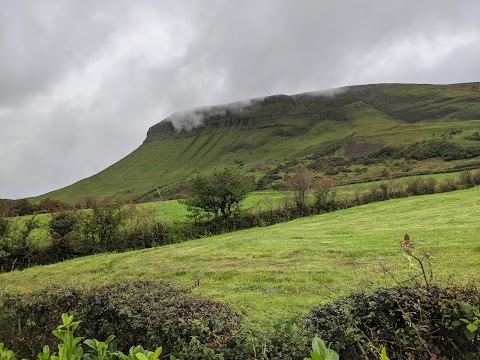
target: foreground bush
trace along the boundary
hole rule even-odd
[[[126,355],[120,351],[115,351],[112,342],[116,337],[112,334],[103,342],[96,339],[86,339],[82,344],[83,337],[79,336],[75,333],[81,321],[73,321],[75,316],[64,313],[62,316],[62,324],[55,329],[52,333],[60,342],[58,345],[58,355],[55,351],[51,351],[49,345],[44,345],[41,352],[37,356],[37,360],[113,360],[117,359],[126,360],[158,360],[163,350],[160,346],[154,352],[144,349],[141,345],[137,346],[132,346]],[[0,343],[0,359],[11,360],[18,360],[15,353],[4,346],[4,343]],[[178,360],[174,355],[170,355],[169,360]],[[83,347],[88,347],[86,352]]]
[[[123,349],[140,344],[148,348],[154,348],[161,344],[164,353],[190,359],[216,359],[215,350],[225,342],[240,328],[241,318],[228,305],[193,296],[187,292],[164,283],[144,281],[135,281],[101,287],[93,289],[81,289],[69,288],[44,290],[27,294],[3,294],[0,300],[0,337],[8,348],[18,349],[21,356],[35,357],[44,344],[54,347],[55,341],[50,330],[55,328],[62,313],[69,312],[82,320],[82,334],[90,338],[105,339],[112,334],[116,335],[117,342]]]
[[[426,287],[420,286],[398,286],[393,288],[380,289],[371,294],[357,294],[312,310],[306,318],[311,334],[318,335],[345,359],[361,359],[378,358],[378,350],[386,345],[390,359],[480,359],[480,338],[479,334],[480,316],[480,294],[477,288],[472,286],[468,288],[446,288],[439,286]]]
[[[446,288],[438,286],[400,286],[377,290],[370,294],[356,294],[324,306],[313,309],[304,321],[283,321],[266,328],[259,328],[252,324],[241,327],[241,317],[226,305],[197,297],[164,283],[140,281],[113,285],[88,290],[68,288],[45,290],[23,295],[3,294],[0,298],[0,338],[7,348],[18,350],[17,357],[34,357],[45,343],[49,347],[38,360],[57,360],[47,354],[59,341],[52,336],[51,329],[55,328],[60,314],[66,310],[82,320],[81,333],[85,338],[107,339],[103,342],[96,340],[86,340],[83,347],[87,352],[91,349],[128,352],[129,347],[139,350],[138,344],[153,349],[162,344],[166,359],[173,353],[181,359],[224,360],[262,359],[303,360],[308,352],[308,343],[314,336],[320,336],[325,342],[326,346],[317,338],[309,355],[315,360],[320,356],[326,359],[345,359],[480,359],[480,293],[476,287],[460,288]],[[13,353],[5,350],[2,358],[10,358]]]

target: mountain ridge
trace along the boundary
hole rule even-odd
[[[292,95],[278,94],[221,105],[211,106],[173,114],[149,128],[145,142],[151,141],[158,137],[171,136],[184,129],[175,125],[171,118],[173,117],[180,121],[179,117],[197,116],[202,117],[202,121],[192,128],[187,129],[187,131],[200,127],[208,127],[236,125],[252,125],[252,112],[253,114],[253,122],[260,117],[258,113],[262,113],[262,107],[266,107],[270,110],[272,104],[277,110],[280,106],[283,116],[309,116],[317,120],[339,120],[346,119],[345,114],[337,113],[341,107],[358,101],[364,101],[370,98],[368,104],[376,108],[376,105],[382,107],[385,103],[375,98],[380,94],[384,98],[386,94],[381,92],[382,89],[397,87],[417,87],[434,88],[438,90],[442,87],[463,87],[470,84],[474,91],[480,87],[480,83],[467,83],[444,85],[420,84],[382,83],[378,84],[355,85],[321,91],[306,92]],[[393,118],[412,122],[428,120],[445,116],[456,112],[456,108],[449,108],[422,119],[407,113],[390,114]],[[469,114],[461,120],[476,119],[480,118],[480,111],[473,114]],[[271,119],[278,115],[270,112],[267,117],[264,113],[264,119]],[[227,118],[220,124],[214,121],[220,117]],[[425,97],[417,96],[417,99],[426,100]],[[399,101],[391,98],[386,101]],[[474,97],[474,101],[479,101],[478,97]],[[310,106],[315,102],[317,106]],[[445,99],[446,102],[451,99]]]
[[[358,85],[325,91],[288,95],[275,95],[228,104],[208,107],[173,114],[149,128],[145,141],[134,151],[121,160],[97,174],[67,187],[41,196],[34,199],[49,197],[73,203],[88,196],[134,196],[146,199],[159,191],[172,194],[179,193],[191,176],[199,172],[212,171],[215,167],[236,166],[251,174],[266,187],[279,188],[295,166],[302,164],[313,169],[318,176],[334,173],[344,182],[376,177],[387,171],[395,175],[417,172],[439,171],[471,166],[477,159],[476,152],[480,147],[480,141],[469,140],[480,128],[480,82],[449,85],[385,84]],[[432,157],[417,161],[391,157],[374,164],[362,164],[358,159],[386,148],[408,148],[411,154],[418,149],[450,147],[457,153],[469,148],[464,158],[433,153]],[[394,160],[402,163],[403,170],[395,168]]]

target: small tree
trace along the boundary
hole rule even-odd
[[[58,251],[65,251],[69,246],[68,240],[69,236],[75,229],[77,225],[78,221],[78,217],[76,213],[71,211],[65,212],[67,211],[53,214],[49,223],[49,230],[53,240],[53,245],[56,246]]]
[[[315,182],[314,186],[315,202],[316,207],[320,210],[327,211],[329,207],[329,203],[333,202],[335,196],[333,189],[335,186],[335,180],[330,177],[324,177]],[[357,195],[358,199],[360,195]]]
[[[121,202],[114,199],[103,199],[103,200],[92,198],[89,205],[91,207],[91,211],[82,213],[82,230],[86,239],[89,239],[93,248],[112,251],[116,250],[118,239],[118,233],[122,225],[126,220],[126,210],[124,210]]]
[[[239,171],[226,166],[222,171],[215,171],[209,175],[203,175],[199,174],[191,180],[190,188],[193,193],[192,197],[183,202],[188,206],[188,210],[198,215],[202,211],[211,216],[226,218],[230,217],[239,207],[241,203],[254,188],[254,183],[253,178],[243,175]]]
[[[294,192],[294,197],[297,208],[304,208],[307,204],[307,196],[313,184],[313,172],[302,166],[297,168],[294,174],[288,181],[288,189]]]
[[[49,223],[49,228],[52,236],[59,237],[63,238],[64,237],[73,231],[77,223],[78,218],[75,213],[71,212],[62,212],[53,215]]]

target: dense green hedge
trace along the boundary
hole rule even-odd
[[[82,335],[88,338],[106,339],[110,334],[115,334],[117,342],[122,349],[127,349],[131,346],[141,344],[147,348],[153,348],[162,345],[164,354],[174,354],[181,358],[196,359],[190,354],[199,354],[199,359],[215,359],[216,350],[226,342],[241,328],[241,317],[228,305],[192,295],[188,292],[165,283],[146,281],[131,281],[125,283],[87,289],[74,287],[49,289],[21,295],[5,293],[0,297],[0,339],[10,348],[19,349],[21,356],[36,357],[37,352],[45,343],[52,347],[56,340],[50,332],[56,327],[61,314],[67,312],[82,320]]]
[[[435,286],[428,288],[424,286],[397,286],[392,288],[381,289],[369,294],[363,293],[355,294],[335,302],[313,309],[306,318],[311,336],[318,335],[345,359],[378,358],[379,349],[386,345],[391,360],[424,359],[480,359],[480,338],[478,331],[470,332],[466,327],[469,322],[480,322],[480,294],[477,288],[473,286],[465,288],[456,287],[450,288]]]
[[[147,281],[137,281],[87,289],[65,288],[49,289],[21,295],[3,293],[0,298],[0,341],[4,341],[8,348],[19,350],[18,356],[36,357],[36,353],[47,343],[53,350],[57,341],[50,331],[55,328],[62,313],[67,312],[82,320],[79,335],[88,338],[104,339],[115,333],[118,350],[127,351],[130,346],[141,344],[147,348],[163,347],[162,357],[174,354],[181,359],[224,360],[262,359],[303,360],[313,337],[319,336],[344,359],[379,359],[380,350],[385,346],[391,360],[424,359],[480,359],[480,293],[476,286],[447,288],[436,285],[428,287],[415,285],[379,289],[371,293],[359,293],[313,309],[304,319],[283,320],[267,327],[246,322],[227,305],[191,295],[188,290],[182,290],[163,283]]]

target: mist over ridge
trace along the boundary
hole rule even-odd
[[[358,106],[369,106],[385,112],[392,118],[409,122],[416,122],[429,119],[429,117],[438,118],[451,111],[453,116],[462,109],[450,107],[436,115],[423,112],[420,107],[415,115],[414,105],[438,96],[444,87],[461,88],[464,84],[437,85],[425,84],[381,83],[377,84],[354,85],[290,95],[279,94],[245,100],[219,105],[202,107],[176,112],[149,128],[147,135],[146,142],[156,139],[201,128],[209,129],[227,126],[238,126],[261,127],[278,125],[275,121],[281,118],[308,118],[313,121],[328,120],[347,121],[352,118],[351,111],[345,108],[354,103]],[[409,103],[410,110],[391,111],[390,106],[400,103]],[[480,114],[475,113],[467,115],[465,119],[476,119]],[[415,87],[422,90],[426,95],[411,93]],[[476,83],[471,83],[472,91],[476,91]],[[442,99],[438,99],[437,109],[441,107]]]

